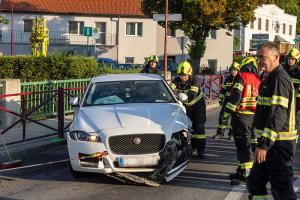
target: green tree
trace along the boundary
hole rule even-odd
[[[0,16],[0,24],[8,24],[8,20],[4,17],[2,16]]]
[[[211,30],[217,30],[222,28],[231,30],[237,28],[241,25],[247,25],[251,21],[255,20],[254,10],[264,2],[260,0],[169,0],[169,13],[182,13],[182,21],[178,22],[170,22],[170,27],[173,28],[183,30],[184,34],[189,38],[190,43],[188,46],[189,54],[191,58],[193,67],[196,74],[199,74],[200,61],[204,54],[206,49],[206,39],[209,35]],[[146,16],[152,17],[153,13],[165,13],[165,0],[142,0],[142,10]],[[164,26],[164,23],[159,23],[163,26]]]

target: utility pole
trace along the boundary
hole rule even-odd
[[[11,54],[10,52],[11,56],[13,55],[14,43],[14,4],[12,0],[11,3]]]
[[[168,22],[168,0],[166,0],[166,4],[165,7],[166,5],[165,16],[165,31],[164,46],[164,76],[166,81],[167,77],[167,38]]]

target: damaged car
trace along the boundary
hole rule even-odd
[[[182,103],[188,98],[185,94],[181,93],[176,97],[161,76],[150,74],[121,74],[119,75],[105,75],[92,78],[86,89],[80,102],[76,96],[69,100],[71,105],[76,107],[70,129],[67,135],[67,140],[70,162],[70,169],[73,174],[87,172],[102,173],[120,179],[126,179],[135,182],[142,182],[149,185],[154,185],[166,181],[170,181],[183,171],[187,165],[189,157],[191,154],[191,136],[190,131],[192,123],[185,113],[185,109]]]

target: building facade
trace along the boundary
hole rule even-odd
[[[103,1],[95,0],[84,1],[76,0],[61,0],[59,6],[52,1],[42,0],[38,1],[28,0],[3,0],[0,4],[0,10],[3,16],[10,20],[8,25],[0,24],[0,50],[5,55],[12,55],[29,54],[31,53],[29,40],[34,18],[38,17],[47,19],[47,24],[49,31],[49,45],[48,52],[51,53],[57,52],[62,50],[73,51],[78,54],[111,58],[120,63],[133,63],[140,64],[144,63],[144,58],[152,54],[157,54],[160,59],[163,59],[164,49],[164,29],[151,19],[143,15],[140,8],[140,0],[134,0]],[[212,37],[207,38],[207,49],[205,55],[201,61],[201,65],[213,68],[217,71],[226,69],[232,62],[233,42],[233,37],[225,30],[213,31]],[[178,63],[188,58],[188,51],[186,47],[187,39],[181,31],[170,31],[168,38],[168,53],[169,57]],[[92,27],[94,34],[90,37],[84,36],[84,27]]]
[[[234,36],[239,38],[240,44],[235,50],[245,53],[254,53],[260,44],[266,41],[273,41],[279,44],[280,49],[281,53],[285,53],[291,46],[295,44],[294,39],[295,39],[297,18],[298,17],[287,14],[280,8],[274,4],[265,4],[255,10],[255,21],[251,22],[246,26],[234,31]]]

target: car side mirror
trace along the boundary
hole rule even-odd
[[[182,102],[184,102],[188,100],[188,96],[187,95],[183,93],[179,93],[178,96],[178,100]]]
[[[69,104],[73,107],[78,107],[79,106],[79,102],[78,97],[73,97],[69,100]]]

